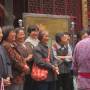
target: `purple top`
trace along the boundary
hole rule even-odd
[[[83,89],[90,89],[90,78],[86,78],[79,75],[78,72],[86,73],[90,73],[90,37],[82,40],[76,45],[73,56],[73,64],[72,65],[73,69],[77,76],[77,80],[78,88]]]

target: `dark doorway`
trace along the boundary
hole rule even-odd
[[[22,15],[25,11],[26,13],[28,9],[28,0],[13,0],[13,13],[15,18],[14,23],[15,28],[17,25],[18,27],[18,22],[17,24],[18,20],[18,19],[22,19]]]

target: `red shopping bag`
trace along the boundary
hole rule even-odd
[[[47,79],[48,73],[48,69],[46,69],[43,67],[41,67],[35,63],[33,63],[31,75],[32,79],[36,80],[37,81],[41,81]],[[46,58],[41,59],[44,60],[46,62],[50,62],[50,48],[48,51],[48,57]]]
[[[32,71],[31,75],[32,79],[36,80],[37,81],[41,81],[47,79],[48,74],[48,70],[40,67],[38,66],[34,63],[32,67]]]

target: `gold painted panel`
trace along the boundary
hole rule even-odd
[[[64,16],[52,15],[48,15],[42,14],[44,15],[40,14],[36,15],[38,14],[29,14],[27,13],[23,15],[24,26],[27,28],[29,25],[37,24],[40,25],[40,24],[44,26],[45,29],[49,31],[51,35],[54,35],[58,32],[64,32],[68,31],[69,27],[69,17],[68,16]]]

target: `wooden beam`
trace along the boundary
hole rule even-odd
[[[88,29],[88,13],[87,4],[87,0],[82,0],[82,19],[83,29],[86,30]]]

